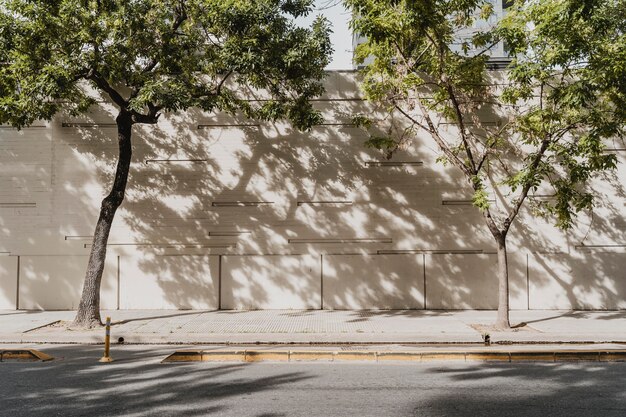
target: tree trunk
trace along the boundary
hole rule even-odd
[[[107,244],[110,231],[117,208],[121,205],[124,198],[132,154],[131,138],[132,122],[131,114],[122,108],[116,119],[118,137],[119,155],[114,182],[111,191],[102,201],[100,213],[95,230],[81,297],[77,313],[71,327],[86,328],[102,325],[100,314],[100,292],[101,282],[106,256]]]
[[[498,306],[497,317],[495,325],[496,329],[510,329],[509,310],[509,286],[508,267],[506,241],[506,234],[504,234],[496,237],[498,246],[497,251],[498,263],[497,261],[498,291]]]

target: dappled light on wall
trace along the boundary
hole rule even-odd
[[[477,208],[472,205],[472,191],[457,171],[437,163],[438,152],[426,136],[418,135],[389,159],[379,151],[363,147],[368,135],[349,121],[352,114],[384,114],[360,97],[354,73],[329,73],[327,95],[315,101],[326,122],[302,133],[285,123],[252,122],[236,115],[204,113],[198,110],[164,115],[155,126],[134,127],[133,156],[127,193],[111,231],[102,289],[102,308],[141,309],[483,309],[496,308],[495,247]],[[22,130],[0,129],[2,181],[0,185],[0,308],[49,309],[75,309],[79,296],[99,205],[112,178],[117,149],[112,106],[102,102],[87,116],[76,118],[64,114],[47,125]],[[626,250],[616,245],[625,243],[624,168],[620,168],[594,184],[600,202],[595,214],[583,214],[580,226],[566,234],[523,210],[510,242],[511,306],[515,309],[541,309],[560,308],[609,309],[626,308]],[[490,203],[503,204],[499,195]],[[616,152],[623,162],[626,153]]]

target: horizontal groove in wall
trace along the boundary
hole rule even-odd
[[[360,97],[348,98],[338,97],[336,98],[319,98],[309,100],[312,102],[343,102],[358,101],[363,102],[368,101],[364,98]],[[271,99],[257,99],[259,98],[251,99],[244,99],[246,98],[240,100],[252,103],[274,101]]]
[[[299,244],[314,243],[318,244],[333,243],[392,243],[392,238],[294,238],[292,239],[288,239],[288,243],[295,244]]]
[[[498,121],[483,121],[485,122],[480,122],[480,125],[487,126],[494,126],[498,127],[502,125],[502,122]],[[441,125],[457,125],[457,123],[455,122],[440,122]],[[475,126],[478,124],[474,122],[465,122],[464,125],[467,126]]]
[[[212,202],[212,207],[243,207],[254,206],[269,205],[273,205],[275,202],[267,201],[216,201]]]
[[[439,254],[482,254],[487,253],[482,250],[444,250],[446,249],[438,250],[415,249],[413,250],[378,250],[376,254]]]
[[[211,236],[218,237],[222,237],[237,236],[251,234],[251,231],[209,231],[208,235]]]
[[[0,208],[35,208],[37,203],[33,202],[0,202]]]
[[[442,205],[453,206],[469,206],[473,205],[473,201],[471,199],[469,200],[442,200]],[[486,200],[491,204],[495,204],[495,200]]]
[[[196,228],[203,227],[201,228],[209,227],[213,226],[215,222],[214,219],[204,219],[207,221],[195,219],[193,221],[181,220],[176,222],[172,222],[162,221],[157,220],[149,222],[154,228],[174,229],[179,228],[189,228],[191,227]],[[212,224],[206,224],[210,222]]]
[[[62,122],[62,127],[69,128],[94,128],[98,127],[107,128],[112,128],[117,127],[116,123],[97,123],[77,122]]]
[[[574,248],[579,250],[582,249],[597,249],[618,248],[626,248],[626,244],[596,244],[594,245],[575,245]]]
[[[21,127],[21,130],[28,129],[32,129],[45,128],[48,126],[44,125],[30,125],[32,126],[27,126]],[[17,128],[9,125],[0,125],[0,129],[13,130],[17,130]]]
[[[389,167],[410,166],[422,166],[424,162],[420,161],[368,161],[364,163],[365,167]]]
[[[531,254],[536,255],[552,255],[557,254],[562,255],[566,255],[569,253],[568,252],[560,250],[537,250],[535,251],[530,251]]]
[[[64,240],[68,241],[69,240],[89,240],[93,239],[93,236],[87,235],[65,235],[64,238]]]
[[[352,201],[344,200],[335,200],[337,201],[329,200],[320,200],[318,201],[298,201],[297,204],[299,206],[307,206],[305,205],[314,206],[339,205],[352,205],[353,203]]]
[[[155,163],[166,164],[187,163],[202,163],[210,161],[207,159],[145,159],[145,164]]]
[[[353,98],[321,98],[308,100],[311,102],[348,102],[357,101],[362,102],[366,101],[366,99],[357,97]]]
[[[241,253],[225,254],[221,256],[228,257],[247,257],[266,256],[270,257],[293,256],[319,256],[316,254],[307,253],[293,252],[288,252],[284,253],[278,252],[279,253],[273,252],[274,253],[262,252],[251,252],[247,253]]]
[[[626,152],[626,148],[605,148],[604,150],[603,148],[603,152]]]
[[[313,125],[313,127],[355,127],[357,126],[353,123],[349,122],[342,123],[344,122],[330,122],[326,123],[321,123]]]
[[[194,217],[190,218],[173,218],[151,219],[145,221],[155,227],[187,227],[192,226],[197,227],[198,223],[202,223],[202,227],[216,227],[215,218],[211,217]],[[205,224],[207,223],[212,223],[209,225]]]
[[[554,194],[532,194],[534,195],[529,195],[530,198],[541,199],[551,199],[556,197],[556,195]]]
[[[233,123],[231,124],[199,124],[197,125],[197,129],[202,129],[223,128],[229,128],[248,127],[259,128],[261,125],[258,123]]]
[[[121,246],[144,247],[167,248],[206,248],[225,249],[234,248],[238,245],[234,244],[189,244],[167,243],[108,243],[107,246]],[[88,248],[92,246],[92,244],[84,244],[84,248]]]

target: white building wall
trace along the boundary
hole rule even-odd
[[[314,104],[324,112],[326,123],[302,134],[286,124],[256,123],[230,116],[193,111],[163,116],[157,126],[134,127],[133,160],[126,198],[115,219],[110,238],[102,293],[104,308],[208,309],[225,308],[325,308],[329,309],[392,308],[438,309],[496,308],[495,247],[478,210],[470,205],[448,205],[444,201],[469,199],[472,195],[459,171],[437,163],[437,147],[426,136],[417,138],[410,147],[387,162],[379,152],[363,147],[366,134],[348,123],[353,112],[372,113],[376,110],[361,99],[352,73],[337,72],[329,74],[327,95]],[[52,121],[19,131],[0,127],[0,308],[71,309],[76,307],[99,205],[112,181],[117,150],[113,107],[103,103],[87,117],[75,118],[60,115]],[[509,235],[512,308],[519,309],[573,308],[592,309],[623,309],[626,305],[626,244],[625,199],[626,170],[623,166],[596,182],[599,205],[593,216],[582,213],[578,229],[563,234],[548,222],[523,212]],[[623,164],[626,152],[615,150]]]

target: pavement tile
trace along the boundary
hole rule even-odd
[[[326,343],[423,343],[432,344],[481,343],[481,333],[470,326],[478,324],[490,324],[495,318],[495,311],[440,311],[418,310],[377,311],[303,310],[208,311],[196,310],[179,311],[174,310],[111,310],[102,312],[103,317],[112,316],[112,339],[115,343],[122,336],[127,343],[146,343],[261,344]],[[573,343],[626,342],[626,311],[595,312],[581,311],[511,311],[512,324],[526,323],[514,331],[490,333],[492,343]],[[71,321],[75,313],[71,311],[4,311],[0,312],[0,342],[102,343],[104,330],[78,331],[67,331],[59,327],[41,327],[59,320]]]

